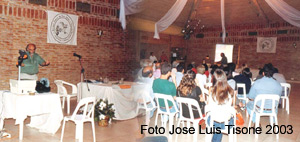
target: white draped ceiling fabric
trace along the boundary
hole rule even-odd
[[[265,0],[272,9],[282,18],[289,23],[297,27],[300,27],[300,11],[292,7],[286,3],[282,0]]]
[[[185,5],[187,2],[187,0],[177,0],[173,6],[171,8],[159,21],[155,23],[155,31],[154,38],[159,39],[159,32],[163,31],[169,27],[176,19],[179,15],[183,9]]]
[[[225,23],[225,13],[224,0],[221,0],[221,15],[222,29],[222,42],[225,43],[226,34]]]
[[[144,2],[147,0],[120,0],[120,9],[119,20],[121,23],[122,28],[125,29],[126,29],[126,15],[129,15],[141,12],[144,8],[143,9]]]

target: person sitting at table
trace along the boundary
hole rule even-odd
[[[154,80],[152,88],[154,93],[160,93],[165,95],[169,95],[173,97],[175,101],[176,97],[176,77],[175,73],[171,73],[171,65],[167,63],[162,63],[161,68],[161,77],[157,79]],[[169,106],[173,108],[170,108],[170,110],[171,112],[175,112],[175,107],[178,107],[173,105],[177,105],[175,104],[170,103],[172,102],[168,102]],[[164,104],[163,100],[159,100],[159,102],[158,102],[161,107],[165,107],[165,102]],[[169,82],[168,79],[171,75],[173,82]],[[167,117],[163,120],[165,120],[165,123],[168,119]],[[162,108],[161,108],[162,110],[164,109]]]

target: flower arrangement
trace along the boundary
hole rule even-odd
[[[114,118],[115,116],[115,111],[113,107],[113,105],[111,102],[109,105],[108,100],[104,99],[100,99],[95,106],[95,121],[105,120],[107,119],[109,120]]]

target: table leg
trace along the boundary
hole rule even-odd
[[[19,140],[22,140],[23,138],[23,131],[24,121],[21,121],[19,125]]]

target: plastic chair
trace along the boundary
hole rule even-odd
[[[284,102],[285,99],[286,101],[286,110],[289,115],[289,98],[291,90],[291,85],[288,83],[281,83],[281,85],[284,89],[284,96],[281,96],[282,102],[282,108],[284,108],[285,107]]]
[[[66,121],[70,121],[68,120],[75,122],[76,126],[76,133],[75,138],[80,140],[79,141],[79,142],[83,142],[83,126],[84,122],[91,122],[93,134],[93,138],[94,142],[96,142],[95,132],[94,117],[95,98],[96,97],[86,97],[88,98],[84,98],[78,103],[76,108],[72,115],[64,117],[64,119],[61,136],[61,142],[63,142],[63,138],[65,125]],[[80,111],[83,110],[83,113]]]
[[[239,100],[244,100],[245,101],[245,105],[248,103],[248,99],[246,93],[246,88],[244,83],[237,83],[237,90],[240,88],[244,89],[243,90],[243,94],[238,94],[237,97]]]
[[[174,116],[179,112],[175,102],[172,96],[171,95],[167,95],[158,93],[154,93],[157,104],[157,108],[158,108],[156,115],[155,124],[156,127],[157,125],[158,117],[159,113],[162,117],[163,114],[166,118],[167,114],[169,117],[169,130],[171,130],[173,123]],[[175,106],[175,112],[170,112],[170,107],[168,103],[168,101],[171,101],[173,105],[174,108]],[[164,101],[165,107],[161,107],[159,103],[160,98],[161,99]],[[166,123],[168,122],[164,122],[163,118],[162,120],[161,118],[162,124],[165,128],[166,127]],[[165,108],[166,111],[162,110],[162,108]]]
[[[146,112],[146,116],[145,121],[146,119],[146,124],[148,125],[150,121],[150,114],[152,110],[156,108],[155,102],[153,100],[149,93],[150,92],[148,92],[144,90],[140,92],[141,99],[138,100],[137,107],[137,114],[139,110],[140,109],[144,109]]]
[[[194,139],[193,137],[194,142],[198,141],[197,140],[197,137],[199,133],[199,124],[200,120],[204,120],[200,107],[197,101],[193,99],[189,98],[179,97],[177,97],[176,100],[179,106],[180,114],[182,115],[180,115],[177,127],[180,127],[181,122],[182,123],[184,128],[184,124],[185,120],[187,123],[187,127],[190,127],[190,123],[193,123],[193,126],[195,129],[196,130],[194,134],[193,133]],[[183,110],[182,105],[186,105],[188,108],[190,116],[190,118],[185,117],[181,114],[183,114]],[[196,109],[199,114],[200,118],[195,118],[194,115],[193,110],[195,109],[192,107],[196,107]]]
[[[207,106],[205,109],[206,113],[206,130],[209,130],[208,133],[204,134],[206,135],[206,138],[205,138],[207,142],[212,140],[213,133],[209,131],[211,131],[215,129],[213,124],[215,121],[216,116],[213,114],[216,113],[220,110],[215,109],[210,107],[210,110]],[[236,125],[236,109],[235,111],[234,107],[229,107],[228,112],[232,116],[234,124],[233,124],[234,126],[230,128],[230,133],[228,133],[228,126],[227,127],[225,126],[225,129],[221,129],[221,133],[223,133],[228,134],[229,140],[229,142],[235,142],[237,141],[237,137],[235,133],[233,133],[233,129],[235,129]],[[228,118],[223,117],[225,118],[221,121],[218,121],[218,123],[223,123],[225,124],[223,125],[228,125]],[[210,117],[210,122],[208,125],[208,117]]]
[[[77,89],[76,85],[60,80],[55,80],[54,83],[55,83],[57,87],[57,91],[60,96],[61,97],[63,98],[62,103],[62,108],[64,108],[65,100],[66,97],[67,99],[67,114],[71,113],[70,112],[70,98],[73,97],[77,97],[78,93],[77,94]],[[66,88],[65,89],[64,85],[67,85],[72,87],[72,94],[68,94]]]
[[[263,116],[269,116],[270,118],[270,125],[273,125],[273,117],[275,121],[275,125],[278,125],[277,116],[276,110],[278,109],[279,95],[273,94],[260,94],[255,98],[254,103],[253,110],[251,111],[249,123],[248,128],[249,126],[250,128],[253,117],[255,111],[256,116],[256,120],[255,127],[259,127],[260,117]],[[265,108],[265,105],[266,101],[271,101],[271,108]],[[255,134],[255,138],[258,138],[258,134]],[[279,136],[278,133],[276,136],[278,140]],[[270,111],[266,112],[266,110],[267,109]],[[258,106],[258,103],[260,103],[260,106]],[[276,103],[277,101],[277,105]]]

